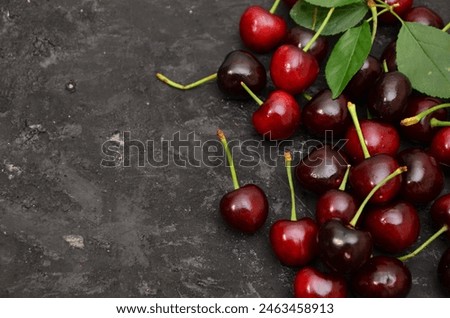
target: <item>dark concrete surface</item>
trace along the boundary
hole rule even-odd
[[[250,168],[237,168],[241,183],[255,182],[267,191],[271,205],[269,220],[260,232],[252,236],[244,236],[229,230],[219,218],[218,205],[221,196],[233,187],[226,167],[180,167],[173,163],[164,168],[136,167],[137,151],[132,152],[132,167],[103,168],[101,148],[104,141],[115,140],[119,145],[122,132],[129,131],[132,139],[157,141],[146,153],[162,154],[163,150],[158,141],[170,139],[178,131],[183,139],[192,131],[200,141],[214,140],[217,126],[223,128],[230,139],[259,140],[248,119],[256,104],[225,100],[213,83],[189,92],[181,92],[162,85],[153,75],[157,71],[186,82],[214,72],[228,51],[241,47],[237,30],[240,13],[255,1],[229,0],[175,1],[161,0],[0,0],[0,296],[9,297],[290,297],[294,270],[281,266],[273,256],[268,243],[268,228],[275,219],[288,217],[290,209],[289,195],[282,158],[278,158],[278,168],[263,163]],[[442,239],[407,265],[412,269],[414,285],[410,295],[417,297],[442,297],[435,273],[437,261],[448,242]],[[297,187],[299,214],[313,215],[314,197]],[[450,20],[448,0],[414,2],[436,8],[446,21]],[[394,32],[382,28],[373,53],[378,56]],[[434,232],[425,207],[420,211],[423,222],[421,239]],[[186,159],[186,150],[168,153],[173,158]],[[315,92],[324,86],[323,76],[309,92]],[[294,139],[298,144],[309,137],[301,131]],[[76,92],[69,92],[65,85],[72,79],[75,83]],[[270,8],[271,1],[261,0],[256,2]],[[262,61],[267,65],[270,56],[262,56]],[[236,152],[236,161],[243,157]]]

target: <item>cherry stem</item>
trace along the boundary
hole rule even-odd
[[[368,0],[368,2],[367,3],[370,8],[372,15],[373,22],[372,27],[372,32],[371,43],[373,44],[375,40],[377,32],[378,24],[378,14],[377,9],[373,0]]]
[[[272,7],[269,12],[272,14],[274,14],[276,11],[279,5],[281,0],[275,0],[275,1]]]
[[[388,73],[389,71],[386,59],[384,59],[382,63],[384,73]]]
[[[255,95],[247,85],[243,82],[241,82],[241,86],[245,89],[255,102],[260,106],[264,103],[260,98]]]
[[[400,124],[404,126],[410,126],[418,123],[424,118],[434,112],[438,110],[450,107],[450,103],[443,103],[445,104],[440,104],[430,108],[412,117],[406,118],[401,121]]]
[[[351,166],[352,165],[347,165],[347,169],[344,176],[339,188],[340,191],[345,191],[348,179]]]
[[[450,21],[442,30],[443,32],[447,32],[450,28]]]
[[[307,52],[319,37],[322,32],[328,23],[335,9],[333,6],[328,12],[328,13],[321,25],[315,34],[306,45],[303,49],[304,52]]]
[[[374,187],[363,201],[355,215],[349,224],[354,227],[355,227],[365,207],[374,194],[383,186],[388,182],[390,181],[399,175],[407,171],[407,167],[406,166],[402,166],[397,169]]]
[[[352,118],[360,143],[364,156],[365,160],[371,157],[370,153],[369,153],[361,127],[359,122],[355,104],[348,102],[347,106]]]
[[[217,77],[217,73],[211,75],[201,79],[193,83],[185,85],[177,83],[171,80],[162,74],[157,72],[156,76],[159,80],[163,82],[172,87],[182,90],[188,90],[196,87],[201,85],[205,83],[216,79]]]
[[[230,150],[225,136],[223,131],[219,129],[217,131],[217,135],[225,151],[229,165],[232,178],[233,184],[235,190],[239,189],[240,187],[237,177],[231,151]]]
[[[379,16],[384,13],[390,11],[389,8],[385,8],[385,6],[377,5],[375,6],[377,7],[381,7],[385,9],[379,11],[378,13],[377,11],[377,16]],[[367,22],[371,22],[374,19],[373,16],[367,19],[366,20]]]
[[[447,225],[444,225],[433,235],[418,247],[417,249],[410,253],[406,255],[397,258],[403,262],[408,260],[416,256],[430,244],[442,234],[448,231],[448,229],[449,229]]]
[[[304,92],[303,94],[302,92],[302,96],[308,101],[311,101],[313,97],[309,94]]]
[[[287,175],[290,189],[291,199],[291,221],[297,221],[296,209],[295,200],[295,194],[292,175],[292,156],[291,152],[288,150],[284,153]]]
[[[449,127],[450,125],[450,121],[442,121],[435,118],[432,118],[430,121],[430,125],[432,128],[437,127]]]

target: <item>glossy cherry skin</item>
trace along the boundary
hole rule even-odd
[[[313,151],[303,159],[301,163],[295,167],[295,174],[302,188],[306,189],[315,193],[320,194],[328,190],[339,188],[347,168],[347,164],[344,159],[337,151],[333,150],[330,146],[326,145]]]
[[[398,70],[396,55],[396,41],[393,41],[385,48],[380,59],[381,62],[386,61],[387,67],[389,72],[393,72]]]
[[[394,8],[394,12],[398,14],[401,18],[403,18],[407,11],[411,8],[413,4],[413,0],[384,0],[384,2],[390,5],[398,4],[398,6]],[[392,24],[396,22],[398,22],[397,18],[389,12],[386,12],[379,16],[379,20],[384,23],[387,24]]]
[[[297,26],[290,29],[287,34],[282,44],[288,44],[296,46],[302,50],[309,42],[315,34],[315,32],[305,28]],[[320,36],[312,45],[309,49],[308,53],[314,56],[319,63],[324,59],[327,53],[328,49],[328,43],[325,37]]]
[[[249,184],[226,194],[222,198],[220,202],[220,211],[223,218],[229,226],[241,232],[249,234],[255,233],[266,221],[268,214],[268,201],[266,196],[262,189],[255,185]]]
[[[372,56],[368,56],[360,70],[356,73],[348,84],[344,92],[352,101],[360,101],[365,99],[370,89],[382,73],[382,69],[381,64],[377,59]]]
[[[403,118],[403,113],[406,107],[408,99],[412,91],[411,83],[405,75],[397,71],[382,74],[369,94],[367,106],[371,113],[373,115],[385,121],[394,122],[396,123]]]
[[[441,192],[444,186],[444,175],[442,170],[434,157],[419,149],[415,148],[411,148],[403,150],[398,156],[398,160],[401,166],[407,166],[408,170],[402,177],[403,181],[401,192],[401,196],[406,200],[414,204],[425,204],[434,200]]]
[[[287,25],[283,18],[277,15],[271,13],[267,10],[259,6],[249,6],[244,12],[241,17],[239,27],[241,39],[245,46],[251,50],[258,53],[267,53],[276,47],[284,38],[287,32]]]
[[[372,189],[397,169],[399,168],[399,165],[393,157],[384,154],[380,154],[367,159],[355,166],[351,168],[349,178],[349,184],[350,184],[354,194],[361,200],[365,199]],[[372,197],[369,202],[377,204],[382,204],[387,203],[394,199],[401,190],[402,179],[401,175],[399,175],[382,186]]]
[[[321,260],[333,271],[341,273],[350,273],[355,271],[367,262],[372,254],[373,246],[373,242],[369,232],[358,230],[350,226],[345,225],[339,220],[333,219],[326,222],[320,227],[318,237],[318,243]]]
[[[319,225],[320,225],[333,218],[341,220],[343,224],[348,224],[354,216],[358,208],[358,203],[356,199],[350,194],[346,192],[334,189],[330,189],[319,197],[316,204],[316,219]]]
[[[292,7],[296,4],[298,0],[283,0],[286,5],[291,8]]]
[[[450,166],[450,127],[444,127],[439,130],[434,136],[431,143],[430,150],[431,153],[435,158],[438,162],[444,165]]]
[[[315,58],[310,54],[303,51],[296,46],[290,45],[281,45],[275,52],[272,57],[270,68],[270,72],[272,80],[275,86],[294,95],[302,92],[311,85],[316,79],[319,73],[319,66]]]
[[[438,226],[442,226],[447,225],[450,229],[450,193],[449,193],[438,198],[432,205],[430,211],[431,216],[433,220]]]
[[[372,258],[361,268],[353,275],[351,284],[354,292],[357,296],[369,298],[393,298],[406,297],[411,289],[412,283],[412,277],[408,268],[400,261],[394,257],[382,256],[376,256]]]
[[[305,217],[296,221],[286,220],[279,220],[273,224],[270,230],[270,241],[272,249],[274,253],[281,263],[287,266],[296,267],[304,266],[315,258],[317,254],[317,239],[318,227],[316,223],[310,218]]]
[[[335,274],[325,274],[312,267],[303,267],[296,275],[294,281],[294,297],[299,298],[345,298],[347,295],[347,289],[345,280],[342,276]]]
[[[440,109],[423,118],[421,121],[416,124],[409,126],[400,126],[401,133],[409,140],[414,141],[421,142],[425,142],[429,143],[434,135],[439,129],[438,127],[432,128],[429,121],[433,118],[443,121],[445,121],[447,117],[447,109]],[[424,111],[442,103],[441,100],[435,98],[424,96],[415,96],[409,98],[403,117],[407,118],[415,116]]]
[[[333,137],[342,137],[351,122],[351,119],[347,107],[347,99],[342,95],[335,99],[332,99],[332,94],[330,90],[326,89],[316,94],[311,101],[306,104],[303,109],[303,124],[309,133],[324,138],[326,131],[333,131]]]
[[[281,90],[278,90],[271,93],[266,101],[260,106],[258,110],[254,112],[252,119],[253,124],[257,132],[268,139],[275,140],[279,140],[286,139],[292,136],[299,127],[301,118],[301,109],[297,102],[293,96]]]
[[[265,67],[258,60],[254,55],[246,51],[241,50],[237,50],[229,53],[224,60],[218,71],[217,85],[222,92],[229,97],[239,99],[248,99],[249,96],[240,83],[244,82],[253,92],[257,93],[266,87],[267,80],[267,76]]]
[[[376,207],[366,212],[364,223],[364,229],[371,233],[373,240],[375,246],[388,253],[398,253],[403,251],[413,245],[417,240],[420,230],[420,221],[417,211],[412,204],[405,201],[400,201],[395,203],[391,203],[380,207]]]
[[[373,156],[379,154],[386,154],[391,156],[395,156],[400,147],[400,137],[395,127],[390,124],[381,122],[376,120],[362,120],[360,123],[364,138],[366,144],[369,152]],[[345,151],[353,163],[358,163],[364,160],[364,156],[356,130],[354,126],[350,126],[346,133],[345,138],[347,142],[345,146]]]
[[[410,22],[415,22],[420,23],[424,25],[431,26],[440,29],[444,29],[444,23],[441,17],[435,12],[429,8],[424,6],[418,6],[408,10],[404,16],[404,20]]]
[[[447,248],[447,249],[443,254],[440,260],[438,267],[438,277],[441,284],[448,294],[450,294],[450,248]]]

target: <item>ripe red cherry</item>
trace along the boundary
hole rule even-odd
[[[439,130],[435,135],[432,140],[430,148],[431,153],[439,163],[449,166],[450,164],[450,127],[444,127]]]
[[[360,70],[356,73],[348,84],[344,92],[352,101],[357,101],[365,99],[374,83],[382,73],[381,63],[375,58],[371,56],[368,56]]]
[[[383,52],[380,61],[386,61],[386,64],[389,72],[393,72],[398,70],[396,55],[396,41],[390,42]]]
[[[272,8],[270,12],[267,10],[259,6],[249,6],[244,12],[241,17],[239,27],[241,38],[245,46],[246,46],[253,51],[259,53],[264,53],[268,52],[277,46],[284,38],[287,32],[287,25],[283,18],[272,13],[277,9]]]
[[[408,268],[400,261],[394,257],[382,256],[375,256],[369,260],[366,264],[355,273],[352,278],[352,288],[356,295],[361,297],[378,298],[390,298],[406,297],[411,288],[412,282],[412,277]]]
[[[449,229],[450,227],[450,193],[449,193],[438,198],[432,205],[430,211],[431,216],[433,220],[438,226],[442,226],[446,225]]]
[[[390,253],[397,253],[406,249],[416,242],[420,231],[420,222],[418,214],[414,206],[409,203],[404,201],[393,203],[380,207],[373,208],[366,213],[364,224],[364,229],[371,233],[375,245],[384,251]]]
[[[334,189],[330,189],[318,198],[316,205],[316,219],[319,224],[320,225],[333,218],[341,220],[345,224],[349,223],[355,215],[358,208],[357,200],[350,194],[346,192]]]
[[[315,58],[311,54],[307,53],[295,46],[291,45],[282,45],[274,53],[271,61],[270,72],[272,80],[275,86],[294,95],[302,92],[312,84],[317,78],[319,71],[319,66]]]
[[[443,254],[440,260],[438,267],[438,277],[441,284],[448,294],[450,294],[450,248],[447,248],[447,249]]]
[[[390,124],[374,120],[362,120],[360,123],[361,128],[368,150],[371,155],[384,154],[395,156],[400,147],[400,137],[395,127]],[[355,126],[350,126],[345,137],[348,140],[345,146],[345,150],[349,157],[353,162],[358,163],[364,160],[364,156]]]
[[[332,94],[330,90],[326,89],[316,94],[311,101],[306,104],[303,109],[303,124],[309,133],[324,138],[326,131],[332,131],[334,137],[342,137],[351,121],[347,108],[347,99],[342,95],[335,99],[332,99]]]
[[[283,44],[288,44],[296,46],[300,49],[303,49],[310,41],[314,37],[315,33],[308,29],[298,26],[297,26],[290,29],[287,34]],[[319,36],[315,42],[313,43],[308,52],[315,57],[319,64],[325,57],[327,53],[328,49],[328,43],[326,37]]]
[[[444,23],[441,17],[435,12],[429,8],[424,6],[419,6],[410,9],[406,12],[404,16],[404,20],[410,22],[415,22],[423,24],[423,25],[432,26],[439,29],[444,29]]]
[[[312,267],[304,267],[296,274],[294,282],[294,297],[299,298],[345,298],[347,295],[347,291],[345,279],[341,276],[336,274],[325,274]]]
[[[383,1],[389,5],[392,5],[397,4],[397,5],[398,6],[394,7],[394,12],[398,14],[399,16],[403,18],[407,11],[411,8],[413,4],[413,0],[385,0]],[[392,24],[398,21],[396,17],[389,12],[386,12],[379,16],[380,21],[387,24]]]
[[[440,109],[423,118],[418,123],[408,126],[400,126],[401,132],[408,140],[422,142],[430,142],[435,133],[439,130],[439,127],[431,127],[430,121],[433,117],[444,122],[447,117],[447,109]],[[424,96],[417,96],[409,98],[403,117],[408,118],[418,115],[418,114],[435,106],[441,104],[440,100],[435,98]]]
[[[401,196],[410,203],[417,204],[425,204],[435,199],[441,192],[444,186],[444,175],[439,165],[434,158],[422,150],[415,148],[410,148],[402,151],[398,156],[399,163],[404,166],[408,166],[408,171],[403,176],[403,182],[401,192]]]

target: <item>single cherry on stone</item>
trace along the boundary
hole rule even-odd
[[[256,185],[250,184],[240,187],[235,170],[232,155],[223,131],[219,129],[217,135],[224,148],[230,168],[232,178],[234,187],[234,191],[229,192],[223,196],[220,202],[220,213],[227,224],[231,227],[241,232],[248,234],[254,234],[265,222],[268,215],[268,200],[263,190]]]
[[[182,90],[189,90],[211,81],[216,80],[219,89],[228,97],[236,99],[243,99],[248,98],[248,94],[241,85],[242,81],[253,91],[257,93],[263,90],[267,83],[267,76],[265,67],[254,55],[247,51],[241,50],[236,50],[229,53],[225,58],[217,72],[193,83],[185,85],[174,82],[162,74],[157,72],[156,76],[159,80],[174,88]]]
[[[347,295],[347,289],[345,279],[340,275],[334,273],[330,274],[323,273],[312,267],[307,266],[298,271],[294,280],[294,296],[297,298],[345,298]]]
[[[284,38],[287,32],[287,24],[281,16],[275,15],[275,12],[281,0],[276,0],[269,11],[259,6],[251,6],[246,9],[240,18],[239,29],[241,39],[245,46],[251,50],[258,53],[267,53],[277,46]]]
[[[318,226],[310,217],[305,217],[297,220],[295,201],[295,195],[292,177],[292,166],[291,168],[292,156],[288,150],[285,154],[286,167],[291,195],[291,216],[290,220],[283,219],[277,221],[271,226],[270,233],[270,241],[272,249],[274,253],[281,263],[287,266],[297,267],[305,265],[314,259],[317,254],[317,240]]]
[[[259,134],[271,140],[282,140],[291,137],[296,131],[300,125],[301,113],[301,109],[294,97],[288,93],[281,90],[274,91],[269,95],[268,99],[264,102],[256,96],[246,84],[242,82],[241,84],[251,97],[257,102],[260,107],[253,114],[252,119],[253,125]]]
[[[444,29],[444,23],[441,17],[434,11],[427,7],[423,6],[419,6],[409,9],[404,15],[404,20],[410,22],[416,22],[425,25],[434,27],[440,29]]]

